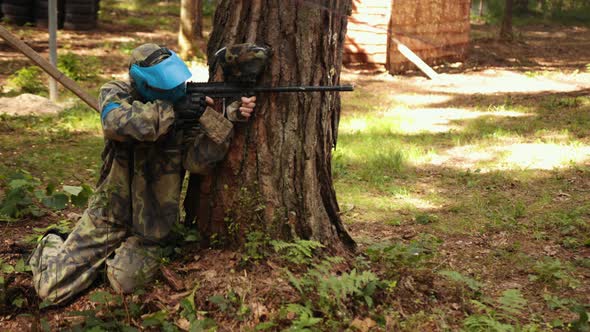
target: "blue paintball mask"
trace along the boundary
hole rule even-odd
[[[186,64],[172,51],[165,48],[161,48],[151,54],[144,60],[138,63],[132,64],[129,71],[130,76],[134,81],[137,89],[141,96],[147,101],[153,101],[158,99],[176,102],[186,94],[185,81],[192,76]],[[167,55],[165,59],[158,63],[151,65],[155,60]]]

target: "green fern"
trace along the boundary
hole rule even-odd
[[[321,248],[325,248],[322,244],[316,241],[306,240],[297,240],[293,242],[275,241],[270,242],[276,252],[282,255],[283,258],[288,261],[295,264],[301,264],[308,263],[313,256],[315,250]]]
[[[438,272],[438,274],[439,274],[446,277],[451,280],[459,283],[463,283],[468,286],[471,290],[475,292],[479,292],[479,291],[483,285],[475,279],[465,276],[458,272],[449,270],[443,270]]]
[[[305,332],[312,331],[310,328],[322,322],[322,318],[314,317],[313,312],[309,305],[304,306],[299,304],[288,304],[284,309],[289,312],[294,313],[297,317],[294,321],[293,319],[291,326],[285,331],[294,332]]]
[[[501,297],[498,299],[499,305],[499,309],[508,314],[513,315],[518,315],[524,310],[527,303],[519,289],[508,289],[503,292]]]
[[[483,331],[506,332],[519,331],[528,330],[521,328],[518,324],[518,315],[522,314],[527,304],[527,302],[520,291],[515,289],[509,289],[504,291],[500,297],[494,302],[485,303],[474,300],[470,301],[480,313],[479,314],[471,315],[464,320],[463,324],[466,331],[472,331],[476,332]],[[516,325],[512,325],[513,321]]]
[[[361,304],[363,303],[370,307],[374,306],[373,296],[377,289],[384,284],[372,271],[364,271],[360,272],[355,269],[354,270],[337,275],[331,272],[333,265],[342,262],[342,257],[330,257],[313,266],[307,273],[300,278],[296,278],[291,272],[287,271],[287,277],[292,286],[300,293],[304,300],[316,304],[315,309],[322,312],[327,316],[331,316],[336,311],[347,311],[347,305],[353,303]]]

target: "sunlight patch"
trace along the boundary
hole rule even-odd
[[[429,163],[433,165],[440,166],[463,169],[479,169],[483,172],[508,169],[513,170],[521,169],[538,170],[548,170],[567,167],[573,164],[578,164],[586,162],[590,159],[590,146],[564,145],[549,143],[519,143],[500,146],[490,146],[484,149],[481,145],[469,145],[452,148],[443,153],[432,157]]]
[[[457,122],[459,121],[475,119],[483,116],[500,117],[521,117],[532,116],[532,114],[512,111],[502,110],[488,112],[474,111],[470,111],[466,109],[456,108],[420,108],[418,109],[401,109],[391,110],[384,113],[384,117],[392,117],[399,121],[398,125],[401,133],[410,134],[425,132],[436,133],[442,133],[452,131],[461,131],[465,128]]]

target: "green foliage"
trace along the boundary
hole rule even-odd
[[[203,16],[206,17],[212,17],[215,11],[217,3],[217,1],[213,0],[204,0],[203,3]]]
[[[186,297],[181,300],[180,305],[182,309],[180,315],[189,321],[190,325],[189,331],[217,331],[217,324],[213,319],[206,317],[202,319],[197,318],[199,315],[203,316],[207,312],[201,312],[197,310],[194,299],[196,293],[199,287],[198,283],[193,289],[190,295]]]
[[[47,91],[45,84],[42,80],[44,76],[42,75],[43,71],[39,68],[35,66],[31,66],[27,67],[23,67],[10,76],[7,81],[9,87],[20,92],[24,93],[41,94],[45,94]]]
[[[587,307],[580,305],[574,305],[571,310],[579,316],[577,319],[570,324],[570,331],[575,332],[590,332],[590,319]]]
[[[71,79],[78,81],[89,81],[97,78],[100,68],[100,62],[97,57],[85,55],[84,57],[71,52],[66,52],[68,53],[58,55],[58,69]]]
[[[478,293],[483,286],[482,283],[470,277],[465,276],[460,273],[456,271],[446,270],[442,270],[437,273],[444,276],[450,280],[460,283],[464,284],[470,289],[474,292]]]
[[[522,330],[518,323],[518,317],[525,309],[527,302],[524,298],[519,290],[513,289],[508,289],[503,292],[500,298],[493,301],[481,302],[474,300],[471,301],[479,313],[468,316],[462,323],[466,331],[507,331],[520,331]]]
[[[26,265],[23,259],[18,259],[14,265],[4,262],[2,258],[0,258],[0,310],[12,306],[16,308],[22,308],[27,302],[26,298],[19,293],[20,286],[10,287],[15,275],[30,271],[30,267]]]
[[[316,330],[312,328],[318,324],[321,323],[323,319],[318,317],[314,317],[313,311],[309,304],[305,306],[298,304],[287,304],[281,311],[286,312],[292,313],[296,315],[296,319],[291,322],[291,326],[284,331],[295,332],[310,332]]]
[[[546,302],[547,306],[552,310],[562,309],[566,309],[571,306],[576,305],[578,304],[576,300],[568,298],[560,298],[560,297],[549,294],[544,294],[543,298]]]
[[[63,186],[64,192],[55,191],[55,185],[51,184],[47,185],[44,191],[37,189],[40,185],[40,181],[28,172],[22,170],[9,177],[7,186],[8,190],[5,196],[0,203],[0,220],[10,221],[23,218],[29,216],[38,217],[44,214],[42,209],[37,205],[41,204],[47,208],[54,210],[61,210],[65,208],[70,204],[79,207],[85,206],[92,192],[92,188],[86,185],[79,186]]]
[[[385,285],[372,271],[365,271],[359,272],[355,269],[349,272],[345,272],[338,275],[332,272],[333,265],[342,262],[342,257],[330,257],[317,264],[313,264],[312,268],[300,278],[296,277],[287,270],[288,280],[292,285],[301,295],[304,303],[307,303],[315,311],[321,312],[326,317],[334,317],[341,313],[346,312],[351,308],[358,309],[359,306],[365,305],[370,308],[374,305],[373,296],[378,288]]]
[[[70,220],[65,219],[55,223],[43,228],[33,228],[33,233],[25,238],[25,242],[36,244],[41,240],[44,234],[51,230],[56,232],[60,234],[69,234],[72,229],[72,224]]]
[[[8,221],[29,216],[33,216],[37,217],[43,215],[43,211],[38,206],[34,204],[35,197],[43,197],[43,193],[36,190],[40,183],[40,182],[29,173],[25,171],[20,172],[15,174],[8,179],[7,191],[4,198],[0,202],[0,220]]]
[[[577,288],[580,283],[578,280],[571,276],[572,266],[569,264],[565,264],[558,259],[554,259],[546,256],[544,259],[538,261],[533,267],[534,274],[528,276],[531,281],[538,281],[553,284],[560,282],[571,288]]]
[[[180,330],[169,319],[170,314],[166,310],[162,310],[145,314],[142,315],[142,304],[128,301],[127,297],[113,294],[103,291],[98,291],[90,294],[89,299],[94,305],[94,309],[70,312],[72,315],[84,317],[83,321],[79,326],[75,326],[73,330],[92,331],[140,331],[139,327],[143,330],[147,329],[170,332],[176,332]],[[135,326],[138,322],[140,326]]]
[[[544,1],[528,1],[527,7],[514,6],[513,15],[517,24],[521,22],[526,23],[530,21],[530,18],[535,18],[548,20],[570,24],[588,23],[590,16],[590,5],[587,1],[571,0],[548,0]],[[505,0],[485,0],[486,10],[485,18],[488,23],[499,23],[504,13],[504,6]]]
[[[244,298],[234,290],[230,290],[229,292],[223,295],[215,295],[208,298],[209,302],[214,304],[218,307],[220,311],[233,318],[242,321],[250,315],[250,309],[244,302]]]
[[[244,245],[244,251],[241,258],[242,263],[256,262],[266,257],[266,253],[270,238],[266,233],[258,231],[254,231],[246,234],[246,242]]]
[[[316,241],[306,240],[297,240],[293,242],[276,241],[274,240],[269,243],[273,246],[275,252],[280,254],[282,258],[294,264],[307,264],[311,263],[311,259],[313,256],[315,250],[325,247],[322,244]]]
[[[383,266],[387,274],[391,277],[397,275],[400,270],[411,268],[418,268],[426,263],[432,256],[440,243],[440,240],[433,236],[423,235],[407,244],[401,243],[393,243],[383,242],[372,245],[365,250],[368,257],[372,262],[377,263]]]

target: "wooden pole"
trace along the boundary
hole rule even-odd
[[[42,69],[68,89],[83,100],[88,105],[98,112],[100,112],[97,99],[91,96],[86,92],[74,81],[59,71],[59,70],[22,41],[15,36],[3,27],[0,25],[0,36],[8,42],[12,46],[21,52]]]
[[[415,65],[425,74],[432,80],[435,80],[439,78],[439,75],[427,64],[417,55],[413,51],[403,44],[397,38],[392,38],[392,41],[397,44],[397,48],[400,53]]]
[[[57,0],[49,0],[48,5],[48,15],[49,45],[49,56],[50,62],[53,67],[57,67]],[[58,98],[57,82],[52,76],[49,80],[49,92],[51,101],[56,102]]]

